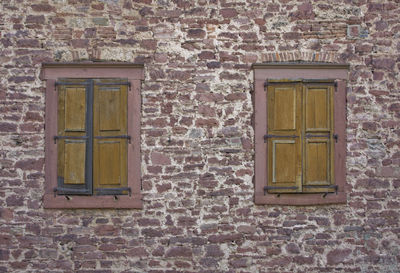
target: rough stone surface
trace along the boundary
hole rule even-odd
[[[105,0],[98,1],[68,0],[0,1],[0,272],[310,272],[400,272],[400,82],[400,3],[396,0],[340,0],[282,0],[270,1],[248,0]],[[89,60],[136,62],[145,63],[145,79],[142,84],[141,163],[144,208],[140,210],[44,210],[42,202],[44,187],[44,131],[45,83],[39,79],[41,63],[52,61],[67,62]],[[293,207],[287,206],[256,206],[253,199],[254,153],[253,104],[252,97],[254,86],[252,64],[269,61],[312,61],[350,64],[347,98],[347,205]]]

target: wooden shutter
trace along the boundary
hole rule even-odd
[[[333,113],[333,104],[334,88],[332,84],[322,83],[305,83],[303,90],[303,100],[304,104],[303,119],[304,126],[303,157],[304,174],[303,175],[303,192],[331,192],[336,191],[333,185],[334,177],[334,157],[333,128],[334,124]]]
[[[267,91],[267,97],[268,103],[267,107],[268,123],[267,133],[265,137],[268,147],[268,174],[267,191],[273,193],[281,193],[300,192],[301,190],[301,102],[301,83],[291,82],[270,82]]]
[[[93,153],[93,182],[95,194],[127,194],[127,147],[129,138],[127,135],[127,85],[115,80],[95,80],[94,89],[94,104],[93,127],[94,146]]]
[[[58,135],[54,137],[57,142],[58,157],[57,158],[57,188],[56,190],[58,194],[91,194],[90,179],[88,175],[90,168],[90,148],[89,141],[90,129],[87,118],[88,111],[87,107],[88,95],[88,82],[76,79],[72,82],[66,80],[58,82],[58,123],[57,121]]]

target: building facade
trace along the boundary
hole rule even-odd
[[[343,0],[339,1],[260,0],[45,0],[41,1],[12,0],[0,2],[0,167],[0,272],[300,272],[400,272],[400,76],[400,1]],[[339,66],[347,72],[341,78],[343,99],[340,110],[344,118],[344,135],[338,135],[344,146],[344,165],[333,165],[344,175],[338,190],[344,192],[332,202],[276,203],[256,200],[257,120],[257,92],[270,92],[264,78],[257,87],[256,72],[266,68],[259,64],[298,66]],[[46,208],[45,197],[54,188],[46,181],[47,169],[58,157],[48,157],[47,151],[52,150],[53,136],[45,134],[60,112],[47,112],[47,108],[60,105],[52,94],[58,94],[55,81],[77,79],[120,78],[109,71],[119,65],[141,70],[134,78],[123,76],[131,82],[128,93],[138,113],[128,112],[128,125],[136,128],[118,135],[133,134],[132,142],[138,161],[126,159],[138,182],[130,196],[125,184],[122,196],[110,192],[104,198],[112,201],[84,199],[83,203],[99,202],[91,208],[74,208],[68,205],[79,199],[74,195],[54,193],[63,208]],[[46,69],[62,66],[77,69],[74,75],[47,77]],[[308,193],[321,199],[338,194],[333,189],[326,192]],[[125,198],[133,198],[137,205],[113,206]],[[273,199],[304,194],[272,192]],[[313,77],[281,77],[302,82]],[[319,80],[333,79],[326,72]],[[102,67],[100,72],[90,72],[93,67]],[[331,144],[334,131],[329,131]]]

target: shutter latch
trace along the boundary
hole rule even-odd
[[[333,134],[333,139],[334,137],[336,144],[338,141],[338,134]]]

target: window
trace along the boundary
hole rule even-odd
[[[317,64],[285,64],[264,64],[254,65],[255,73],[255,147],[256,151],[255,164],[255,203],[262,204],[305,205],[339,203],[346,202],[345,188],[345,166],[346,144],[345,126],[346,122],[346,87],[347,65]]]
[[[140,81],[143,77],[143,65],[120,63],[79,63],[59,64],[43,64],[41,79],[46,79],[46,114],[45,141],[46,145],[45,158],[45,187],[44,204],[45,208],[138,208],[142,207],[140,189]]]

